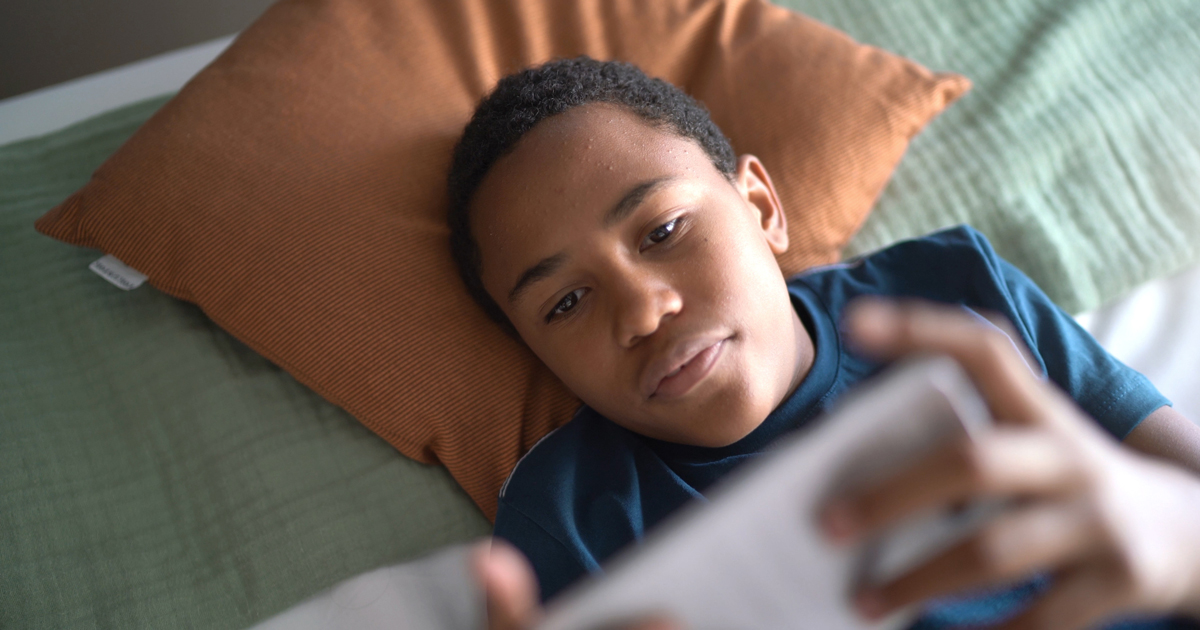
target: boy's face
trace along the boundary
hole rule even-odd
[[[483,283],[529,347],[583,401],[614,422],[643,435],[674,442],[705,446],[725,446],[748,434],[798,385],[811,361],[811,343],[790,302],[782,273],[773,255],[787,249],[786,222],[770,181],[757,159],[743,155],[733,184],[723,176],[696,142],[653,127],[626,109],[608,104],[588,104],[541,122],[491,168],[472,202],[472,230],[481,250]]]

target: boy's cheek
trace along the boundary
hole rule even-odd
[[[623,374],[628,374],[633,371],[631,366],[618,366],[610,351],[598,344],[586,342],[587,334],[572,335],[569,343],[554,345],[536,353],[553,373],[574,393],[591,406],[597,408],[593,401],[622,401],[627,404],[630,397],[634,394],[635,376],[625,379],[617,378]]]

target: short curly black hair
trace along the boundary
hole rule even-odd
[[[729,141],[712,120],[707,109],[680,89],[663,80],[649,77],[633,64],[615,61],[599,61],[583,56],[569,59],[558,59],[502,78],[491,93],[481,100],[455,148],[448,178],[449,202],[448,217],[451,251],[461,276],[472,297],[494,321],[515,332],[501,308],[483,287],[481,276],[481,256],[470,226],[469,205],[478,187],[495,162],[512,150],[520,139],[541,121],[581,105],[599,102],[623,106],[651,124],[697,142],[708,155],[717,170],[732,180],[736,165],[736,157]]]

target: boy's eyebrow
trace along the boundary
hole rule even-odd
[[[534,283],[550,276],[566,261],[566,254],[561,252],[552,256],[543,259],[523,272],[508,295],[509,303],[515,302],[522,292]]]
[[[666,176],[643,182],[630,189],[606,214],[603,220],[603,226],[609,227],[623,219],[639,206],[642,201],[657,189],[678,178],[673,176]]]
[[[629,190],[623,196],[605,215],[602,222],[605,227],[609,227],[625,218],[637,208],[645,198],[662,186],[678,178],[674,176],[666,176],[642,182]],[[531,285],[550,276],[565,262],[567,255],[561,252],[544,259],[524,271],[508,294],[508,299],[511,304]]]

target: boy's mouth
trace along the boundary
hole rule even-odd
[[[644,372],[641,385],[643,394],[646,398],[671,399],[684,395],[708,375],[722,354],[728,337],[707,335],[680,344],[665,358],[651,363]]]

